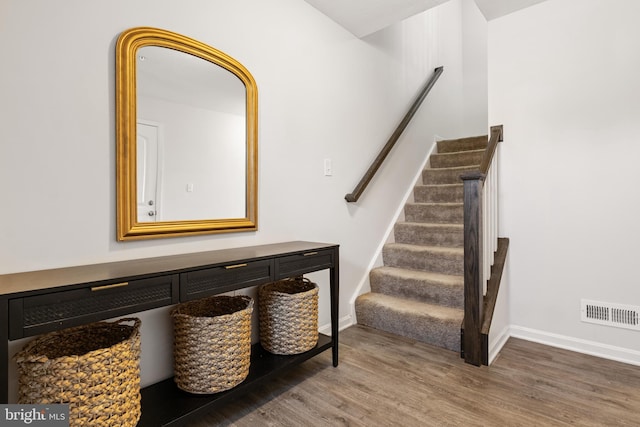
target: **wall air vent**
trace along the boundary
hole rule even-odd
[[[581,321],[586,322],[636,330],[640,330],[640,306],[635,306],[609,303],[587,300],[581,300]]]

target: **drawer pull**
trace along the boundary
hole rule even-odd
[[[311,256],[316,255],[318,254],[317,250],[316,252],[312,252],[304,253],[303,256]]]
[[[246,267],[247,265],[247,263],[241,263],[243,264],[238,264],[226,266],[224,268],[228,270],[237,268]]]
[[[99,286],[91,287],[91,291],[99,291],[116,288],[128,286],[129,282],[121,282],[123,283],[118,283],[114,284]]]

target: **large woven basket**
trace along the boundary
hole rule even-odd
[[[318,286],[306,278],[298,277],[278,281],[264,285],[258,290],[260,342],[263,348],[271,353],[283,355],[299,354],[315,347],[318,339]]]
[[[215,296],[180,304],[171,313],[174,326],[174,379],[179,389],[196,394],[209,394],[231,389],[243,381],[249,373],[251,346],[251,317],[253,309],[253,300],[247,296]]]
[[[140,319],[128,318],[112,322],[98,322],[45,334],[28,343],[14,358],[18,367],[18,402],[22,404],[69,404],[70,426],[88,426],[111,427],[135,426],[140,418],[140,371],[139,366],[140,344]],[[133,322],[132,326],[125,324]]]

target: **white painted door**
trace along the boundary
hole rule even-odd
[[[137,212],[138,222],[152,222],[157,220],[158,204],[158,172],[159,150],[159,130],[158,126],[146,123],[138,122],[137,127]]]

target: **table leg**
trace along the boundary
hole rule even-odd
[[[338,314],[339,312],[339,260],[338,251],[336,248],[334,263],[334,267],[330,269],[330,283],[331,315],[332,341],[333,341],[332,354],[334,367],[338,367],[338,346],[339,324]]]
[[[9,347],[8,336],[9,325],[8,318],[8,300],[5,298],[0,298],[0,347],[2,347],[0,350],[0,404],[4,404],[8,403],[8,366],[9,362],[8,357],[8,345]]]

